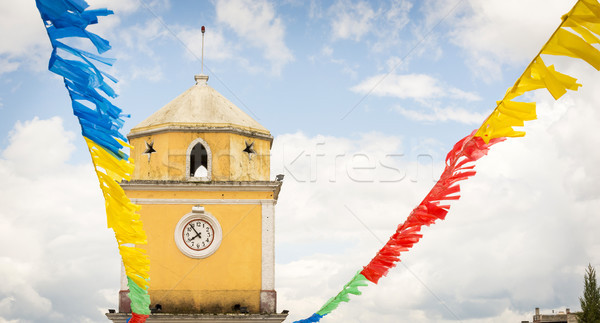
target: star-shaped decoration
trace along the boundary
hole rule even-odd
[[[148,160],[149,162],[151,158],[151,154],[156,152],[157,151],[153,148],[154,142],[154,141],[149,142],[151,143],[146,142],[146,149],[143,154],[148,154]]]
[[[256,154],[255,150],[254,149],[254,142],[248,143],[248,141],[245,141],[245,145],[246,145],[245,149],[242,151],[247,153],[249,158],[251,159],[252,158],[252,154]]]

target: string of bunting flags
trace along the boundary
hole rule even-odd
[[[89,10],[85,0],[35,0],[53,49],[49,63],[49,71],[62,76],[72,102],[73,113],[78,118],[105,200],[108,227],[114,230],[125,269],[129,286],[132,311],[131,323],[144,323],[149,315],[149,260],[143,249],[134,245],[146,244],[146,236],[138,212],[140,208],[128,199],[119,184],[123,180],[129,180],[134,167],[133,161],[122,149],[129,146],[120,131],[124,123],[122,110],[111,103],[110,98],[115,98],[116,94],[106,80],[116,83],[117,79],[98,69],[97,64],[112,65],[115,60],[100,55],[111,48],[108,41],[97,35],[86,30],[89,25],[98,23],[98,17],[114,14],[111,10],[103,9]],[[306,319],[299,320],[294,323],[317,322],[337,308],[341,302],[349,302],[350,294],[361,295],[360,287],[368,286],[368,282],[376,284],[400,261],[401,254],[407,251],[423,237],[419,230],[445,218],[450,208],[449,202],[460,198],[460,182],[475,175],[475,162],[487,154],[491,146],[510,137],[523,137],[525,132],[512,128],[524,126],[524,121],[536,120],[536,102],[513,101],[526,92],[545,88],[557,100],[569,90],[576,91],[580,86],[573,77],[556,71],[553,65],[548,66],[541,58],[541,54],[564,56],[581,59],[600,71],[600,51],[592,45],[600,43],[600,5],[597,0],[578,0],[570,12],[562,17],[562,22],[539,52],[480,127],[454,145],[446,157],[444,170],[436,184],[422,201],[410,214],[369,263],[356,273],[337,295],[328,300],[319,310]],[[96,54],[68,45],[68,39],[83,38],[89,40],[98,53]]]
[[[132,148],[120,132],[124,122],[123,118],[128,116],[123,114],[121,109],[112,104],[109,98],[115,98],[116,94],[106,80],[116,83],[116,79],[98,68],[97,64],[112,65],[115,60],[68,45],[69,41],[76,38],[89,40],[98,53],[102,54],[111,48],[108,41],[86,29],[89,25],[98,23],[98,17],[113,14],[111,10],[104,9],[88,10],[89,5],[83,0],[36,0],[36,4],[44,24],[53,49],[49,62],[49,70],[63,77],[65,86],[71,99],[73,112],[78,119],[104,196],[108,227],[113,229],[115,234],[127,277],[131,302],[132,315],[127,321],[131,323],[144,323],[149,315],[150,299],[148,293],[149,283],[149,260],[144,250],[134,245],[146,244],[146,237],[138,212],[140,208],[129,200],[118,183],[124,180],[129,180],[134,168],[134,161],[121,150],[125,147]]]
[[[573,77],[556,71],[553,65],[547,66],[540,55],[557,55],[581,59],[600,71],[600,51],[591,44],[600,44],[600,5],[597,0],[579,0],[569,12],[562,17],[562,22],[515,83],[507,91],[503,99],[497,102],[496,107],[479,128],[455,144],[446,157],[444,170],[439,179],[428,194],[417,207],[413,209],[404,223],[400,224],[395,232],[369,263],[348,282],[337,295],[331,298],[316,312],[306,319],[297,320],[293,323],[318,322],[337,308],[341,302],[349,302],[351,295],[361,295],[360,287],[368,286],[369,282],[376,284],[384,276],[400,261],[401,254],[407,251],[422,238],[421,227],[433,224],[438,220],[443,220],[451,207],[446,203],[460,198],[460,182],[476,174],[474,169],[476,161],[487,154],[491,146],[510,137],[521,137],[525,135],[525,131],[519,131],[512,128],[524,126],[524,121],[536,120],[536,103],[515,101],[513,100],[527,92],[539,89],[547,89],[556,101],[569,90],[577,91],[580,86]]]

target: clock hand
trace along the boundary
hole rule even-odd
[[[190,226],[194,232],[198,235],[199,234],[198,231],[196,231],[193,224],[190,224]]]
[[[196,238],[196,237],[200,237],[201,239],[201,236],[199,232],[195,230],[194,226],[193,225],[192,223],[190,226],[196,234],[193,238],[190,239],[190,241]]]

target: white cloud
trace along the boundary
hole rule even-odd
[[[457,88],[449,87],[448,89],[447,87],[448,95],[451,98],[467,101],[477,101],[481,100],[481,97],[474,93],[465,91]]]
[[[323,4],[319,1],[314,0],[310,0],[309,11],[309,18],[312,19],[317,19],[322,17],[323,15],[323,10],[321,6]]]
[[[144,67],[132,66],[131,71],[130,80],[142,79],[151,81],[156,83],[162,81],[164,77],[162,70],[159,65],[154,65],[156,66]]]
[[[407,213],[420,197],[434,181],[434,166],[429,162],[415,164],[419,154],[425,155],[429,152],[422,147],[420,151],[405,153],[401,138],[375,133],[364,134],[355,139],[327,136],[308,137],[301,133],[280,135],[275,139],[271,159],[271,174],[285,174],[285,180],[276,212],[281,215],[278,219],[278,242],[293,250],[295,255],[288,255],[283,262],[302,261],[301,255],[312,253],[330,255],[340,249],[345,249],[344,244],[355,248],[358,243],[366,243],[373,248],[367,250],[367,254],[377,247],[378,242],[371,237],[361,224],[362,220],[379,235],[385,236],[385,224],[391,219],[384,214],[390,214],[388,208],[395,208],[396,212]],[[365,216],[364,207],[382,216]],[[373,204],[369,202],[379,198],[387,203]],[[327,232],[322,229],[336,227],[336,231]],[[318,279],[314,274],[306,279]],[[352,211],[359,217],[360,221],[354,218]],[[330,258],[329,261],[342,261]],[[306,226],[308,222],[316,225]],[[306,228],[302,230],[296,230],[300,227]],[[404,199],[396,199],[401,195]]]
[[[393,74],[381,74],[370,77],[351,88],[352,91],[367,95],[374,95],[384,97],[394,97],[402,99],[411,99],[419,103],[422,107],[421,109],[413,108],[409,109],[403,106],[396,105],[392,109],[411,120],[427,123],[453,121],[468,124],[474,124],[482,122],[484,115],[461,107],[457,107],[452,104],[447,103],[441,104],[440,99],[447,99],[471,102],[481,100],[477,94],[458,89],[445,84],[439,80],[427,74]]]
[[[410,20],[408,15],[411,8],[412,10],[412,3],[407,1],[394,1],[391,5],[390,9],[385,11],[385,17],[387,21],[391,23],[394,28],[391,30],[398,30],[403,28]]]
[[[0,57],[0,75],[7,73],[13,72],[13,71],[17,70],[20,65],[20,63],[16,61],[12,61],[8,59]]]
[[[462,322],[504,322],[530,319],[536,306],[547,312],[568,307],[577,311],[585,265],[589,262],[600,267],[600,241],[598,237],[600,197],[598,186],[600,157],[600,134],[594,130],[600,114],[596,109],[600,96],[591,85],[600,82],[600,77],[583,68],[574,68],[567,73],[578,76],[584,86],[581,91],[556,103],[544,93],[537,94],[539,120],[526,123],[526,138],[511,139],[492,148],[490,155],[479,161],[476,176],[462,184],[462,199],[454,203],[447,219],[423,230],[424,238],[402,258],[403,262],[378,284],[363,288],[363,296],[351,296],[351,304],[343,304],[326,319],[333,321],[354,322],[455,322],[458,316]],[[277,285],[280,309],[290,309],[290,320],[307,317],[333,296],[382,246],[375,236],[384,241],[426,194],[432,184],[430,176],[423,176],[423,164],[419,173],[425,178],[412,181],[416,165],[409,155],[395,160],[390,165],[405,172],[405,177],[379,163],[386,154],[405,152],[401,138],[376,134],[354,139],[318,136],[308,137],[299,133],[279,136],[274,140],[272,174],[286,173],[277,209]],[[436,175],[441,170],[442,160],[436,159],[433,166]],[[387,178],[401,179],[390,184],[381,181]]]
[[[146,54],[153,56],[154,52],[149,44],[154,41],[168,36],[168,32],[154,16],[165,10],[170,8],[170,0],[147,0],[142,2],[137,0],[112,1],[110,0],[90,0],[88,9],[105,8],[112,10],[114,14],[99,18],[99,23],[88,26],[87,30],[93,32],[110,41],[112,45],[114,40],[122,40],[129,50],[134,49]],[[130,16],[139,11],[151,12],[150,18],[143,22],[139,22],[132,26],[123,27],[123,19],[131,21],[138,21],[140,20]]]
[[[10,56],[15,56],[26,55],[32,49],[48,43],[43,21],[42,20],[34,2],[17,2],[15,3],[4,1],[0,3],[0,28],[6,32],[0,33],[0,54],[7,54]]]
[[[154,55],[154,41],[166,38],[171,36],[168,31],[157,19],[151,19],[127,28],[120,29],[119,36],[127,47],[150,56]]]
[[[598,120],[597,107],[600,101],[600,95],[594,85],[600,83],[600,75],[584,62],[580,62],[563,72],[578,78],[578,82],[584,85],[579,92],[566,99],[575,107],[566,111],[560,120],[567,124],[577,126],[565,127],[558,123],[550,128],[560,150],[561,157],[569,160],[571,175],[566,179],[564,184],[572,190],[573,197],[579,201],[594,200],[600,198],[600,193],[597,180],[600,176],[600,170],[595,162],[600,159],[600,151],[590,148],[600,143],[600,134],[596,131]]]
[[[119,1],[103,0],[87,0],[88,4],[90,5],[90,9],[99,8],[107,8],[114,11],[116,15],[123,15],[130,14],[138,10],[140,6],[139,0],[123,0]]]
[[[585,264],[600,264],[600,242],[596,233],[600,220],[596,215],[600,202],[597,167],[600,162],[600,134],[593,131],[600,116],[596,108],[600,95],[590,85],[600,81],[600,77],[581,69],[568,72],[581,77],[582,91],[555,104],[541,94],[538,99],[540,120],[527,124],[527,137],[499,144],[478,165],[478,175],[462,185],[462,199],[454,204],[446,220],[423,230],[424,239],[403,257],[403,262],[378,284],[364,288],[362,296],[352,296],[351,304],[344,304],[327,319],[334,321],[355,322],[373,321],[450,322],[455,318],[435,297],[442,299],[451,311],[465,322],[502,322],[529,319],[535,306],[545,309],[576,308]],[[371,258],[396,227],[425,195],[442,166],[442,158],[435,158],[433,164],[415,162],[417,155],[427,151],[407,151],[402,138],[376,133],[364,134],[357,138],[322,136],[311,137],[297,133],[277,136],[273,146],[272,174],[286,174],[277,209],[277,284],[279,309],[290,309],[290,321],[313,313]],[[0,250],[0,273],[12,283],[0,285],[0,320],[60,322],[69,321],[104,320],[96,308],[116,306],[110,300],[111,288],[118,288],[119,263],[113,236],[105,226],[103,203],[90,165],[68,165],[75,135],[64,131],[59,118],[21,122],[15,127],[0,160],[0,174],[4,184],[0,189],[0,244],[14,246]],[[22,232],[28,232],[28,239],[22,239]]]
[[[4,297],[0,303],[0,315],[7,316],[28,310],[30,318],[42,319],[52,314],[52,305],[50,300],[40,295],[27,280],[36,280],[36,268],[31,264],[23,263],[7,258],[2,257],[0,260],[0,273],[4,277],[12,278],[0,288],[1,295],[10,295]],[[9,235],[15,237],[15,235]]]
[[[407,60],[396,56],[392,56],[388,57],[385,63],[385,68],[386,71],[395,72],[399,71],[406,70],[408,69],[408,65]]]
[[[9,135],[9,139],[11,143],[2,153],[3,157],[9,161],[19,161],[11,166],[13,166],[12,170],[17,174],[26,177],[36,177],[44,173],[49,169],[54,169],[63,165],[68,159],[75,147],[72,143],[74,136],[72,133],[65,133],[62,124],[62,120],[56,117],[46,120],[39,120],[37,117],[32,120],[23,123],[18,121]],[[38,157],[32,159],[32,153]]]
[[[328,9],[332,39],[337,40],[341,39],[346,40],[361,41],[368,35],[373,35],[372,39],[367,39],[365,42],[370,49],[376,52],[380,52],[386,49],[393,48],[397,49],[397,45],[404,42],[401,36],[401,33],[405,26],[410,22],[409,13],[412,8],[412,3],[408,1],[395,1],[391,3],[382,3],[378,8],[373,8],[371,2],[361,1],[353,2],[349,0],[339,0]]]
[[[354,92],[364,94],[368,93],[379,96],[389,96],[404,99],[412,99],[421,102],[443,97],[471,101],[480,100],[479,96],[444,84],[437,79],[427,74],[381,74],[370,77],[350,89]]]
[[[3,0],[0,4],[0,29],[11,32],[0,33],[0,74],[12,72],[23,66],[36,71],[43,71],[47,69],[47,62],[51,46],[42,20],[34,2],[28,1],[11,2]],[[116,2],[104,0],[89,0],[91,8],[108,7],[120,15],[130,14],[139,9],[137,0],[129,0]],[[107,17],[101,17],[102,24],[91,25],[89,30],[105,36],[110,31],[120,24],[120,19],[114,15]],[[153,1],[150,5],[166,7],[169,1]]]
[[[322,47],[321,54],[327,57],[331,57],[333,54],[333,48],[330,46],[326,45]]]
[[[102,8],[107,8],[114,11],[116,15],[124,15],[131,14],[141,9],[146,7],[154,11],[159,11],[171,8],[171,0],[144,0],[142,4],[139,0],[123,0],[119,1],[105,0],[87,0],[88,4],[90,5],[89,9]]]
[[[352,79],[357,79],[358,75],[357,71],[358,67],[359,67],[357,63],[352,64],[346,60],[342,59],[338,59],[330,58],[329,60],[332,64],[339,65],[341,69],[340,69],[343,74],[347,75]]]
[[[263,56],[271,65],[271,72],[276,75],[279,75],[284,66],[294,60],[292,52],[285,44],[285,26],[280,17],[279,18],[272,3],[265,0],[256,1],[244,0],[218,0],[215,5],[216,9],[217,21],[224,24],[231,29],[238,35],[240,43],[263,51]]]
[[[0,188],[0,202],[3,206],[0,212],[0,245],[11,247],[0,249],[0,276],[7,278],[0,286],[0,322],[65,322],[102,321],[106,319],[98,312],[97,307],[112,308],[116,306],[120,264],[113,233],[106,227],[103,201],[91,164],[73,165],[68,163],[73,147],[74,133],[65,131],[59,118],[55,117],[47,120],[34,119],[16,124],[8,139],[9,144],[2,152],[0,160],[0,174],[3,184]],[[115,292],[112,301],[107,301],[98,291],[114,285]]]
[[[0,29],[5,31],[0,34],[0,74],[11,72],[24,65],[34,70],[41,70],[46,68],[47,62],[47,56],[50,51],[50,46],[44,26],[43,22],[37,9],[34,2],[28,1],[11,2],[3,0],[0,4]]]
[[[464,322],[503,322],[530,319],[535,305],[543,309],[578,308],[577,298],[581,293],[583,270],[587,262],[600,265],[600,241],[598,237],[600,197],[597,166],[600,162],[600,133],[596,132],[600,94],[593,85],[600,83],[600,75],[586,66],[561,71],[578,77],[584,86],[579,93],[566,97],[556,104],[544,94],[537,95],[539,120],[527,124],[528,136],[499,144],[477,165],[478,175],[461,185],[463,198],[454,204],[446,220],[424,230],[424,239],[403,257],[403,262],[376,286],[366,287],[362,296],[352,296],[351,304],[343,304],[327,320],[349,322],[452,322],[455,317],[435,299],[439,297]],[[277,284],[279,309],[290,309],[290,321],[313,313],[371,258],[385,240],[433,185],[433,175],[441,170],[442,158],[434,158],[432,164],[415,162],[417,156],[428,151],[407,151],[403,138],[375,133],[364,134],[356,138],[296,134],[276,136],[273,149],[272,174],[286,174],[277,208]],[[70,165],[68,156],[72,151],[75,134],[64,131],[59,118],[45,120],[34,119],[16,125],[0,158],[0,176],[5,184],[0,187],[0,244],[12,246],[0,250],[0,276],[11,278],[10,284],[0,284],[0,321],[27,321],[52,322],[105,320],[96,308],[116,306],[107,297],[118,286],[119,264],[114,237],[106,226],[102,199],[90,165]],[[23,240],[22,231],[30,234]]]
[[[468,55],[468,64],[472,67],[472,71],[483,79],[492,80],[501,78],[502,64],[521,64],[526,63],[536,55],[542,46],[561,22],[560,17],[569,10],[576,1],[546,0],[524,1],[514,0],[469,0],[467,8],[462,7],[454,12],[457,16],[450,19],[450,29],[449,36],[452,42],[465,50]],[[432,24],[438,21],[451,10],[453,3],[442,0],[430,0],[424,7],[426,18]]]
[[[406,38],[402,33],[404,29],[409,23],[411,21],[410,12],[413,6],[412,2],[404,0],[405,1],[396,1],[392,2],[389,8],[380,8],[381,17],[377,18],[377,27],[373,30],[377,38],[377,41],[373,43],[372,48],[375,52],[381,52],[387,49],[389,49],[392,55],[397,54],[399,47],[409,45]]]
[[[329,9],[333,16],[331,22],[332,35],[333,39],[351,39],[355,41],[359,41],[363,35],[369,33],[373,25],[373,21],[377,15],[368,2],[360,1],[355,3],[348,1],[339,0]]]
[[[117,90],[132,81],[138,78],[148,79],[152,82],[157,82],[163,80],[164,74],[163,70],[164,64],[160,60],[156,52],[165,42],[173,37],[158,19],[148,19],[129,26],[123,26],[116,32],[114,27],[119,25],[121,21],[115,21],[113,25],[109,24],[105,24],[106,28],[106,33],[99,33],[108,38],[113,39],[120,43],[113,54],[119,61],[114,67],[108,69],[109,73],[118,78],[120,82],[115,85]]]
[[[443,122],[452,121],[467,124],[481,124],[486,116],[486,115],[480,113],[467,110],[467,109],[449,106],[444,108],[434,107],[431,112],[412,110],[414,109],[407,109],[400,106],[397,106],[393,109],[410,120],[421,122],[433,123],[439,121]]]
[[[359,67],[359,64],[345,59],[334,58],[334,51],[332,47],[328,45],[324,45],[318,55],[312,55],[308,58],[314,65],[317,61],[321,62],[325,60],[328,62],[339,66],[341,73],[347,75],[352,79],[357,79],[358,75],[357,71]]]

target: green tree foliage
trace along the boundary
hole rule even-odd
[[[595,269],[589,263],[584,279],[584,290],[583,297],[579,298],[582,311],[578,314],[579,318],[579,323],[600,323],[600,290],[597,285]]]

